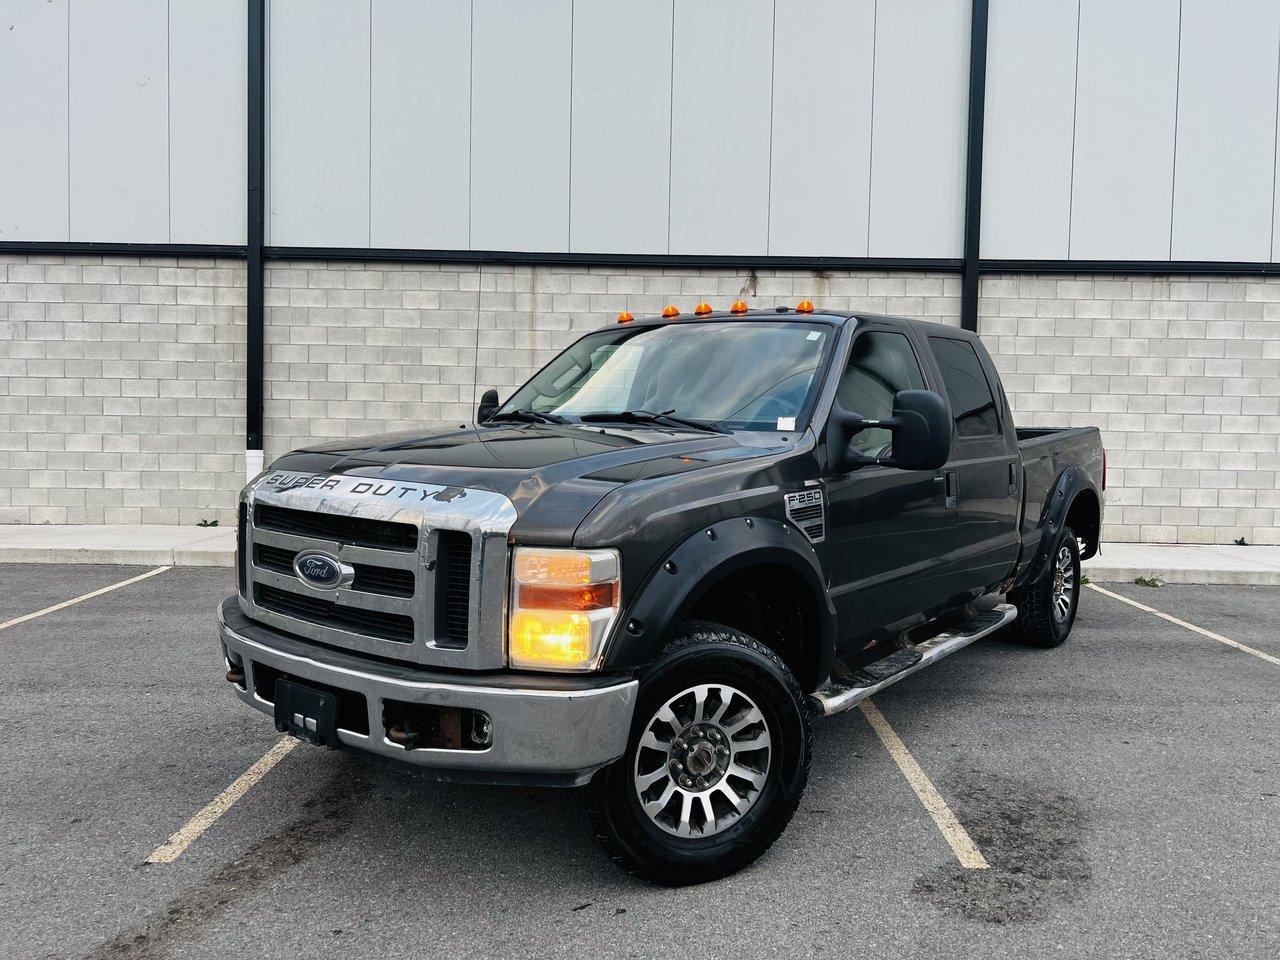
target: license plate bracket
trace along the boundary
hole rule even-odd
[[[280,732],[289,734],[310,743],[336,749],[341,745],[337,733],[338,697],[333,693],[317,689],[291,680],[281,678],[276,681],[274,692],[274,716],[276,729]]]

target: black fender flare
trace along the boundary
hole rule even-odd
[[[1020,586],[1037,581],[1045,574],[1051,562],[1054,549],[1073,505],[1082,492],[1089,491],[1095,496],[1101,509],[1102,498],[1094,483],[1083,469],[1077,466],[1072,466],[1063,471],[1056,480],[1042,509],[1041,518],[1042,535],[1032,562],[1027,564],[1016,585]]]
[[[680,543],[658,564],[621,615],[605,659],[605,669],[627,670],[643,666],[656,658],[672,629],[682,623],[701,597],[728,574],[765,564],[782,565],[797,573],[811,588],[817,609],[820,647],[816,657],[819,679],[826,679],[835,661],[836,618],[817,554],[803,534],[782,521],[760,517],[738,517],[703,527]]]

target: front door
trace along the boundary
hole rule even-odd
[[[830,590],[837,613],[842,652],[900,622],[941,605],[947,598],[949,554],[953,547],[955,513],[947,505],[948,479],[944,470],[915,471],[870,464],[826,478],[829,515],[824,565],[831,577]],[[927,389],[926,381],[910,340],[900,332],[869,325],[855,335],[836,395],[842,409],[872,420],[890,417],[894,396],[903,389]],[[886,429],[864,430],[853,438],[853,446],[867,457],[886,456],[891,452],[891,435]]]

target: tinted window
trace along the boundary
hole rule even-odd
[[[930,337],[929,341],[944,380],[958,437],[968,437],[998,434],[1000,429],[994,398],[978,356],[970,343],[958,340]]]
[[[925,388],[924,379],[908,339],[899,333],[872,331],[860,334],[854,341],[849,360],[837,389],[837,398],[843,409],[869,419],[882,419],[891,417],[894,395],[901,390]],[[891,432],[881,429],[863,430],[852,439],[852,447],[868,456],[887,455],[891,444]]]

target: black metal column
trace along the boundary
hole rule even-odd
[[[265,54],[266,0],[248,0],[247,169],[247,222],[246,245],[247,273],[246,306],[246,450],[263,450],[264,362],[264,268],[265,90]]]
[[[961,317],[962,328],[976,332],[978,328],[978,303],[980,260],[981,212],[985,94],[988,26],[988,0],[973,0],[971,18],[970,61],[967,146]]]

